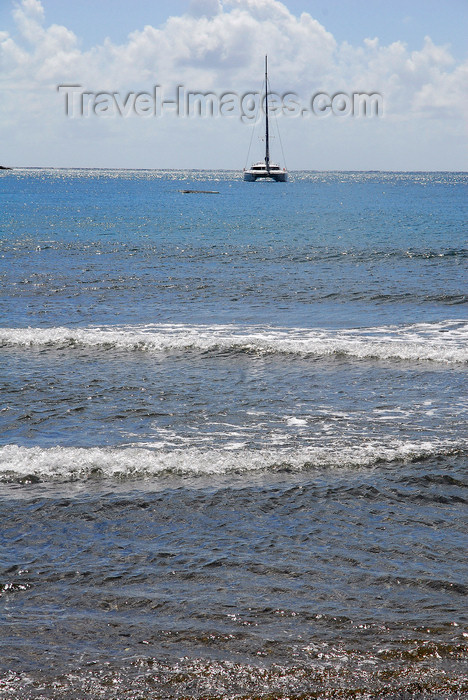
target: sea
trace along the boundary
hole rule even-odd
[[[315,698],[468,698],[467,467],[468,463],[467,172],[293,172],[288,183],[243,182],[240,172],[178,170],[16,169],[0,173],[0,698],[18,700],[50,698],[118,700],[160,698],[291,700]]]

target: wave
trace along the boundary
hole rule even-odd
[[[411,260],[434,261],[465,261],[468,257],[468,247],[411,248],[392,248],[387,245],[378,247],[364,248],[353,246],[347,248],[327,245],[312,245],[308,242],[293,248],[289,245],[281,244],[272,249],[270,245],[257,242],[254,247],[230,244],[222,248],[186,241],[184,245],[184,260],[202,263],[220,261],[244,260],[250,262],[254,260],[268,264],[298,265],[324,262],[361,263],[382,262],[386,264]],[[49,236],[20,236],[14,238],[0,239],[0,251],[31,251],[32,244],[36,252],[50,250],[58,252],[80,254],[106,253],[110,255],[134,255],[138,253],[155,257],[165,261],[180,261],[181,253],[178,243],[163,242],[114,240],[110,241],[102,240],[102,236],[97,240],[63,240]],[[100,224],[89,215],[76,224],[87,229]],[[430,296],[436,301],[438,295]],[[44,277],[48,278],[47,271],[44,271]],[[467,297],[461,293],[456,296]]]
[[[120,327],[110,326],[91,328],[0,328],[0,347],[47,348],[51,349],[76,348],[130,351],[165,352],[185,352],[191,350],[205,352],[273,354],[287,354],[305,357],[345,357],[363,359],[429,361],[454,364],[468,362],[468,323],[457,321],[445,321],[436,323],[424,323],[401,326],[388,326],[372,328],[337,330],[219,325],[214,326],[171,324]]]
[[[412,462],[437,457],[465,454],[468,445],[451,442],[413,442],[395,441],[390,444],[369,443],[354,445],[275,450],[229,449],[206,449],[194,448],[163,450],[144,448],[60,447],[46,448],[9,445],[0,448],[0,483],[24,483],[86,481],[96,479],[143,479],[167,476],[219,476],[231,474],[262,472],[296,472],[326,468],[347,468],[372,467],[381,463]]]

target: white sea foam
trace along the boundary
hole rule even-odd
[[[432,361],[444,363],[468,363],[468,323],[457,321],[446,321],[437,323],[423,323],[404,326],[390,326],[371,328],[337,330],[219,325],[214,326],[198,325],[167,324],[140,326],[80,328],[0,328],[0,346],[54,348],[78,347],[107,350],[161,352],[185,352],[191,350],[206,352],[242,352],[264,354],[284,353],[307,357],[346,356],[350,358],[417,361]]]
[[[303,418],[299,418],[291,416],[287,416],[286,415],[285,420],[288,426],[305,426],[309,425],[307,420]]]
[[[88,448],[60,447],[46,448],[9,445],[0,448],[0,482],[29,481],[84,481],[95,478],[126,479],[144,479],[167,475],[182,476],[201,476],[281,470],[301,471],[316,468],[348,468],[371,467],[381,462],[408,461],[458,453],[467,449],[467,444],[435,441],[415,442],[393,441],[386,444],[371,442],[355,445],[331,445],[327,447],[310,447],[299,449],[273,447],[261,450],[245,449],[242,443],[230,444],[224,449],[210,449],[192,448],[168,450],[144,448]]]

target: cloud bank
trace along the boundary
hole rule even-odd
[[[468,62],[456,62],[447,47],[435,45],[429,36],[419,50],[411,51],[400,41],[382,47],[377,38],[368,38],[359,46],[337,42],[331,33],[307,12],[296,17],[280,0],[193,0],[186,15],[169,17],[162,27],[147,26],[130,32],[125,43],[117,45],[108,39],[88,50],[81,50],[79,37],[64,26],[48,25],[41,0],[24,0],[13,6],[16,33],[0,32],[0,84],[4,98],[0,113],[0,130],[10,133],[23,129],[31,136],[37,132],[55,139],[72,131],[76,138],[103,139],[107,141],[124,136],[134,143],[139,129],[127,123],[80,126],[65,123],[62,99],[55,87],[60,84],[78,83],[91,90],[121,91],[149,88],[157,83],[170,92],[180,83],[193,90],[243,91],[258,90],[261,86],[264,54],[269,53],[274,89],[279,92],[293,91],[305,98],[321,90],[329,92],[376,91],[384,96],[385,118],[380,124],[369,127],[371,139],[384,138],[389,153],[392,134],[401,148],[416,127],[427,135],[446,133],[450,143],[463,137],[468,81]],[[330,139],[347,139],[351,130],[364,134],[363,127],[349,124],[337,134],[337,125],[322,124]],[[176,125],[171,119],[157,127],[160,134],[187,130],[187,125]],[[210,124],[213,131],[225,134],[227,126]],[[296,122],[294,130],[301,133],[306,127]],[[196,127],[200,133],[209,131],[205,125]],[[315,144],[309,127],[309,143]]]

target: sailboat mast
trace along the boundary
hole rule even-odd
[[[265,103],[266,125],[265,140],[266,144],[265,157],[265,161],[266,169],[269,170],[269,162],[270,158],[269,149],[269,130],[268,107],[268,87],[267,64],[267,56],[265,56]]]

